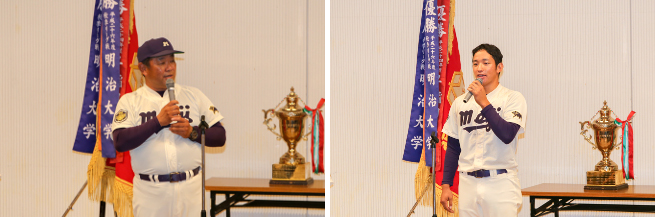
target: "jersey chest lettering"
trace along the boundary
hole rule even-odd
[[[148,112],[143,112],[139,113],[139,115],[141,118],[141,124],[143,124],[150,120],[154,118],[156,118],[156,111],[150,111]]]
[[[473,121],[477,125],[465,127],[463,129],[470,133],[474,130],[479,129],[483,129],[483,128],[488,132],[490,131],[490,127],[485,117],[480,113],[477,114],[475,119],[472,119],[474,110],[466,110],[464,111],[460,111],[459,114],[460,118],[459,122],[459,126],[471,125],[471,121]],[[499,114],[501,110],[499,106],[496,110]]]
[[[153,110],[153,111],[140,112],[139,115],[141,118],[141,124],[143,124],[150,120],[157,117],[157,111]],[[181,105],[179,106],[180,110],[180,115],[189,121],[189,123],[193,123],[194,120],[190,117],[190,108],[192,108],[188,105]]]

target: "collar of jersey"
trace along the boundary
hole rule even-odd
[[[504,88],[500,83],[493,91],[488,94],[487,93],[487,98],[490,99],[491,99],[499,92]]]
[[[147,85],[143,85],[140,89],[144,89],[143,91],[147,92],[147,95],[151,97],[162,98],[166,97],[168,100],[167,93],[168,95],[168,91],[165,92],[163,96],[160,96],[159,93],[158,93]],[[176,91],[180,89],[179,88],[178,84],[174,84],[175,86]]]

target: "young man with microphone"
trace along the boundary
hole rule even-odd
[[[157,38],[146,41],[137,51],[138,66],[145,79],[145,85],[136,90],[121,97],[116,108],[112,128],[115,147],[120,152],[130,151],[131,163],[135,176],[133,180],[133,212],[135,217],[154,217],[195,216],[201,212],[201,201],[204,194],[201,189],[201,152],[199,131],[198,126],[203,115],[209,127],[205,132],[206,146],[215,147],[224,145],[226,139],[225,130],[220,122],[223,117],[208,98],[197,88],[172,83],[176,77],[176,62],[173,54],[184,52],[174,50],[172,44],[165,38]],[[166,87],[169,80],[170,90]]]
[[[516,159],[517,135],[524,132],[527,114],[527,107],[526,102],[522,94],[504,87],[499,82],[500,75],[503,70],[502,54],[496,46],[488,44],[481,44],[472,51],[473,56],[472,63],[473,74],[476,79],[469,85],[467,89],[474,99],[465,103],[464,96],[458,97],[452,104],[448,118],[441,132],[448,135],[447,149],[444,165],[441,202],[442,206],[450,212],[454,212],[453,199],[453,194],[450,189],[456,172],[460,172],[459,193],[459,217],[479,216],[494,217],[518,216],[518,210],[522,203],[522,198],[519,180],[517,175],[518,167]]]

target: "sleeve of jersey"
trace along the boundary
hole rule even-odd
[[[210,127],[211,128],[206,129],[205,134],[206,137],[205,146],[212,147],[220,147],[224,146],[226,139],[226,133],[224,128],[220,122],[219,122]],[[199,143],[201,143],[201,136],[198,136],[198,137],[195,141]],[[196,130],[199,130],[197,126],[195,126]]]
[[[112,125],[112,132],[118,129],[134,127],[139,125],[140,117],[134,109],[131,104],[132,98],[131,100],[132,95],[128,94],[120,98],[115,110],[114,117]]]
[[[201,92],[197,89],[194,89],[195,93],[196,96],[199,101],[197,103],[199,108],[200,114],[199,113],[200,116],[204,115],[205,116],[205,120],[209,126],[213,126],[224,118],[223,117],[222,115],[219,111],[208,98]]]
[[[458,167],[458,161],[461,150],[459,140],[449,136],[448,138],[446,155],[445,157],[444,166],[443,179],[442,184],[448,184],[453,187],[454,177]]]
[[[114,144],[117,151],[122,152],[128,151],[136,148],[143,144],[150,136],[158,132],[162,129],[157,118],[153,118],[145,123],[135,127],[117,129],[113,131]]]
[[[502,141],[506,144],[508,144],[513,141],[520,127],[519,125],[515,123],[509,122],[501,118],[499,114],[495,111],[494,107],[490,104],[481,110],[481,114],[485,117],[494,134]]]
[[[508,122],[517,123],[520,127],[518,134],[524,133],[526,125],[527,113],[527,106],[526,101],[523,95],[518,92],[514,92],[509,98],[504,109],[503,109],[501,117]]]
[[[455,100],[455,102],[450,109],[449,113],[448,118],[442,129],[442,133],[444,133],[447,135],[456,139],[459,139],[458,133],[457,114],[457,100]]]

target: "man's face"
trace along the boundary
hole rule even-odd
[[[482,78],[483,80],[482,84],[485,86],[489,84],[498,82],[499,74],[503,68],[503,63],[496,64],[492,56],[485,50],[479,50],[473,57],[472,64],[473,74],[475,79]]]
[[[171,79],[175,80],[176,74],[176,63],[173,54],[163,56],[151,58],[150,60],[150,67],[146,67],[143,63],[138,63],[143,75],[145,76],[146,84],[147,85],[154,90],[159,91],[166,90],[166,80],[170,78]]]

